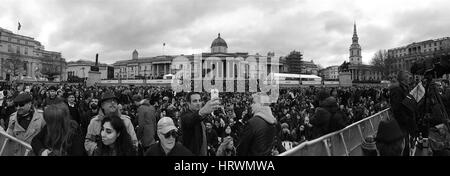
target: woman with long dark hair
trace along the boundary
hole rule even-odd
[[[34,137],[31,143],[31,145],[35,154],[41,156],[82,156],[86,154],[84,147],[84,142],[83,138],[79,132],[78,125],[75,121],[71,120],[69,110],[66,104],[62,103],[55,104],[49,105],[45,108],[43,116],[46,124],[37,136]]]
[[[124,123],[122,119],[115,114],[111,114],[106,116],[102,121],[101,126],[102,126],[101,133],[101,142],[98,142],[97,147],[92,154],[95,156],[137,156],[137,151],[133,144],[130,136],[127,131]]]

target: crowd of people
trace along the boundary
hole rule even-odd
[[[0,93],[1,108],[0,115],[0,129],[32,146],[34,155],[68,155],[111,156],[124,155],[153,156],[157,155],[168,156],[231,156],[276,155],[292,148],[306,141],[312,140],[328,133],[339,130],[350,124],[370,116],[388,107],[389,91],[386,87],[347,87],[329,88],[317,87],[281,89],[277,103],[268,104],[261,100],[267,95],[260,93],[220,93],[219,98],[211,98],[209,92],[195,93],[175,93],[170,88],[147,86],[98,86],[88,87],[81,85],[60,85],[52,86],[36,84],[32,85],[21,84],[3,87]],[[12,154],[23,152],[24,148],[17,145],[8,148],[13,148]]]

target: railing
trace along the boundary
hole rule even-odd
[[[17,146],[23,148],[24,150],[23,156],[28,156],[29,152],[33,150],[32,149],[31,145],[16,138],[3,131],[0,131],[0,142],[1,146],[0,151],[0,156],[4,156],[13,155],[12,153],[16,153],[12,150],[18,148],[13,146]]]
[[[323,136],[314,140],[305,142],[297,146],[292,149],[280,154],[279,156],[362,156],[361,145],[364,138],[370,135],[375,135],[377,131],[378,126],[381,120],[389,116],[389,108],[384,110],[364,119],[350,125],[343,129]]]

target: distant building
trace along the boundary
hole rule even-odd
[[[359,38],[357,34],[356,26],[355,22],[353,32],[352,43],[349,49],[349,60],[350,64],[348,68],[351,74],[351,80],[354,81],[376,81],[381,80],[382,74],[374,69],[372,65],[366,65],[362,63],[361,48],[359,44]]]
[[[171,67],[172,62],[175,57],[181,56],[185,57],[190,61],[193,69],[193,64],[194,55],[169,55],[149,57],[139,57],[139,54],[137,50],[134,50],[131,55],[131,59],[118,61],[113,64],[114,68],[114,79],[161,79],[164,75],[169,74],[173,74],[176,72]],[[228,57],[236,58],[240,57],[245,59],[251,56],[255,57],[257,61],[261,57],[267,57],[268,67],[268,72],[270,72],[270,59],[275,57],[275,54],[273,52],[269,52],[266,56],[262,56],[258,54],[255,55],[251,55],[245,52],[228,53],[228,46],[224,39],[218,34],[217,38],[212,41],[210,52],[205,53],[201,53],[202,58],[205,59],[209,57],[215,57],[221,59],[225,63],[225,59]],[[280,58],[280,63],[278,64],[280,72],[288,70],[285,66],[286,61]],[[227,73],[226,65],[227,64],[223,64],[222,73],[220,73],[219,69],[216,70],[220,76],[224,76],[228,74]],[[235,75],[237,72],[237,68],[235,65],[235,69],[232,69],[232,73],[228,75]],[[248,65],[244,68],[240,68],[244,71],[248,72],[250,69]]]
[[[46,74],[57,74],[54,81],[63,81],[67,79],[66,70],[67,63],[66,62],[59,52],[47,51],[40,42],[31,37],[16,34],[0,27],[0,80],[32,81],[45,80]]]
[[[410,72],[411,67],[417,60],[431,58],[437,55],[446,53],[450,55],[450,37],[446,37],[444,38],[434,39],[418,42],[414,42],[410,44],[396,48],[388,49],[388,59],[392,59],[392,64],[390,64],[389,71],[389,76],[394,78],[398,71],[406,71]]]
[[[312,59],[311,61],[307,62],[309,61],[301,61],[301,70],[300,74],[319,75],[318,74],[319,69],[318,66],[315,64],[314,63]]]
[[[91,66],[95,66],[95,62],[91,61],[81,60],[79,60],[77,61],[68,62],[67,67],[67,73],[68,77],[70,77],[87,78],[89,74],[88,74],[91,68]],[[101,79],[113,79],[114,77],[114,67],[112,66],[106,65],[108,64],[99,63],[99,70],[101,73]]]
[[[320,75],[323,79],[328,80],[335,80],[339,79],[339,72],[338,70],[339,66],[330,66],[326,68],[321,70],[321,75]]]

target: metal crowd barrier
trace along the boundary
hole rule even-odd
[[[0,131],[0,156],[9,156],[13,155],[28,156],[30,152],[32,149],[31,145],[14,137],[10,135],[4,131]],[[24,149],[25,150],[20,150],[20,149]],[[19,151],[19,153],[16,152]]]
[[[386,109],[371,116],[361,120],[346,127],[338,131],[328,134],[316,139],[302,143],[292,149],[280,154],[279,156],[362,156],[361,145],[364,138],[370,135],[375,135],[377,131],[378,126],[381,120],[389,116],[389,109]]]

